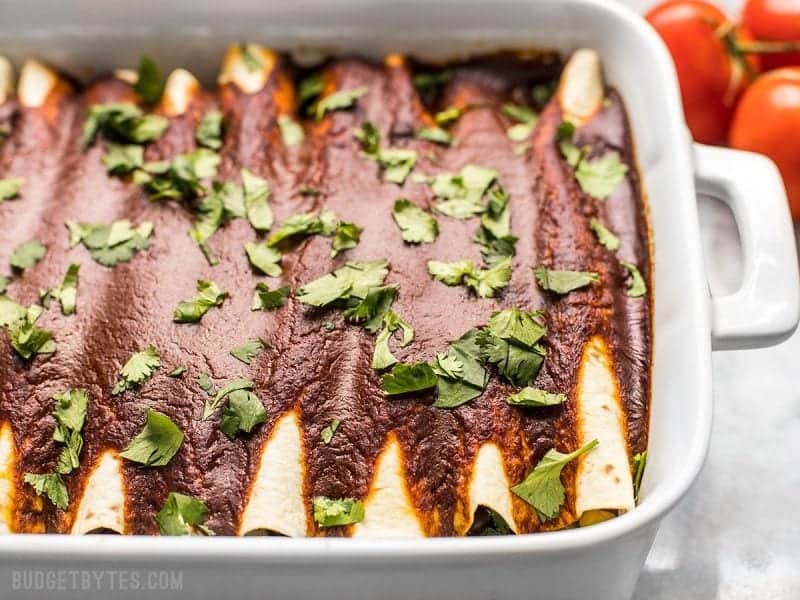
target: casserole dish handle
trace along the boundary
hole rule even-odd
[[[800,282],[794,231],[782,179],[774,163],[764,156],[748,152],[694,144],[694,165],[697,191],[719,198],[730,207],[739,229],[744,267],[740,289],[727,295],[711,298],[712,345],[715,350],[757,348],[777,344],[791,335],[800,319]]]

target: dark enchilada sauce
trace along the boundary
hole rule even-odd
[[[611,198],[601,202],[582,193],[553,139],[562,117],[556,101],[544,106],[526,152],[517,152],[505,132],[512,123],[500,110],[504,102],[530,103],[530,87],[556,77],[560,66],[551,55],[527,60],[502,56],[448,66],[451,77],[427,106],[414,88],[411,66],[378,66],[359,60],[338,60],[322,70],[331,89],[370,88],[352,110],[334,112],[321,121],[304,120],[305,142],[289,149],[282,144],[277,115],[293,110],[292,87],[299,74],[286,62],[279,63],[262,90],[250,96],[227,84],[215,95],[199,92],[184,115],[171,118],[167,134],[146,148],[146,160],[166,159],[194,148],[194,129],[207,109],[221,109],[227,126],[217,179],[237,181],[243,167],[268,180],[277,225],[293,214],[328,207],[342,219],[364,227],[359,245],[331,259],[329,239],[313,235],[283,257],[283,276],[268,283],[296,288],[353,260],[388,259],[391,268],[386,282],[400,287],[393,309],[413,325],[417,336],[407,348],[391,347],[402,362],[427,361],[470,328],[484,326],[492,312],[505,307],[546,310],[548,356],[536,382],[539,387],[569,394],[569,401],[558,407],[528,409],[509,406],[504,399],[514,389],[494,375],[480,398],[453,410],[431,408],[432,394],[400,399],[384,398],[378,374],[370,366],[375,337],[342,319],[341,311],[311,308],[291,298],[278,311],[250,311],[256,276],[241,247],[257,237],[245,219],[228,222],[209,242],[221,263],[212,268],[187,233],[195,217],[189,205],[151,201],[137,185],[108,175],[101,161],[103,141],[82,153],[79,142],[86,108],[95,103],[134,99],[128,83],[104,79],[79,92],[58,88],[41,108],[19,108],[11,101],[0,107],[0,120],[10,123],[10,136],[0,146],[0,176],[26,179],[22,198],[0,204],[0,257],[6,258],[19,243],[36,238],[48,247],[45,258],[10,283],[7,296],[25,306],[37,301],[39,291],[59,284],[70,262],[81,263],[77,314],[64,318],[55,302],[36,324],[53,332],[58,352],[22,362],[3,335],[0,341],[0,422],[10,421],[18,453],[16,530],[68,532],[87,475],[104,449],[122,449],[143,426],[146,407],[165,412],[185,433],[184,445],[166,467],[152,468],[122,460],[127,497],[126,520],[131,534],[158,533],[154,517],[170,490],[201,498],[209,508],[208,526],[218,534],[235,534],[270,430],[286,411],[298,410],[304,436],[306,501],[310,511],[312,496],[365,498],[377,459],[391,432],[401,445],[409,493],[427,535],[451,535],[471,520],[466,503],[468,471],[482,442],[493,441],[501,448],[509,481],[520,482],[549,448],[575,449],[574,393],[583,345],[591,336],[601,333],[611,349],[627,419],[629,454],[644,451],[647,440],[651,324],[649,298],[629,298],[620,258],[637,264],[649,282],[649,238],[630,131],[620,96],[612,90],[602,111],[577,132],[576,144],[590,143],[595,153],[613,148],[631,168]],[[518,237],[512,282],[495,299],[478,299],[465,287],[447,287],[427,273],[427,260],[482,259],[473,238],[478,222],[438,216],[440,235],[433,244],[405,245],[390,213],[395,199],[406,198],[429,210],[436,201],[429,187],[408,179],[403,187],[382,181],[378,165],[365,159],[352,133],[366,119],[378,126],[386,145],[418,150],[417,173],[455,172],[468,163],[495,168],[511,200],[511,231]],[[72,501],[67,511],[58,510],[22,483],[23,473],[52,471],[60,449],[53,442],[53,394],[68,388],[85,388],[90,394],[80,469],[64,478]],[[270,418],[266,424],[233,441],[220,432],[218,419],[199,420],[205,396],[195,380],[204,371],[218,386],[238,376],[252,380]],[[83,247],[70,248],[64,221],[109,222],[123,218],[154,223],[151,248],[110,269],[93,262]],[[197,324],[173,324],[171,314],[178,302],[193,295],[197,279],[211,279],[230,294],[222,307],[213,309]],[[530,270],[540,264],[556,269],[596,271],[603,283],[561,297],[539,291]],[[114,397],[110,392],[126,359],[151,343],[159,349],[162,367],[143,386]],[[450,128],[456,142],[451,148],[415,139],[414,132],[426,124],[426,114],[452,106],[471,106]],[[567,500],[561,517],[541,524],[534,511],[515,497],[514,511],[524,531],[561,528],[573,521],[574,465],[566,466]],[[597,216],[621,238],[617,257],[598,244],[588,225]],[[228,351],[257,336],[270,344],[249,366],[235,360]],[[342,422],[329,444],[320,443],[320,433],[335,418]],[[165,373],[182,364],[189,370],[182,378],[168,378]],[[317,529],[317,535],[347,535],[346,528]],[[314,196],[300,193],[307,185],[321,192]]]

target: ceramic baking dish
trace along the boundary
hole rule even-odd
[[[635,14],[601,0],[470,0],[427,3],[354,0],[236,1],[182,0],[165,3],[102,3],[89,0],[4,4],[0,21],[0,52],[19,64],[26,56],[36,56],[82,78],[134,63],[143,50],[166,68],[185,66],[213,86],[213,70],[229,41],[246,39],[311,56],[317,49],[381,56],[395,50],[431,60],[502,48],[539,46],[568,51],[585,45],[601,52],[607,81],[620,90],[629,111],[651,215],[655,268],[653,393],[648,466],[639,507],[621,517],[587,528],[522,536],[394,541],[339,539],[239,538],[182,538],[21,535],[0,536],[0,596],[4,598],[177,598],[374,599],[629,599],[661,518],[686,492],[702,466],[709,440],[711,419],[711,350],[775,344],[795,329],[800,306],[796,251],[783,188],[776,169],[768,160],[755,155],[691,144],[682,117],[679,95],[670,59],[655,34]],[[745,263],[742,287],[721,299],[709,297],[701,249],[695,198],[697,189],[718,195],[730,205],[739,225]],[[171,570],[171,582],[157,574]]]

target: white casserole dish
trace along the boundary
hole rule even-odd
[[[145,51],[164,68],[187,67],[210,85],[226,44],[246,38],[279,49],[321,48],[380,56],[395,50],[431,59],[499,48],[541,46],[568,51],[581,46],[596,48],[602,55],[607,81],[621,91],[629,112],[652,218],[655,273],[653,393],[649,453],[640,506],[628,514],[589,528],[513,537],[395,541],[337,539],[81,537],[34,535],[0,536],[0,596],[4,598],[257,598],[348,600],[380,598],[425,599],[629,599],[661,518],[686,492],[700,470],[709,441],[711,414],[711,350],[775,344],[796,327],[800,305],[796,252],[784,192],[776,168],[766,159],[751,154],[690,145],[671,62],[656,35],[635,14],[601,0],[453,0],[434,3],[368,0],[238,1],[225,4],[204,0],[132,4],[75,0],[4,4],[0,21],[0,52],[18,63],[33,55],[82,78],[135,63]],[[709,298],[700,245],[693,176],[700,188],[725,198],[739,222],[746,265],[742,289],[725,298]],[[180,589],[154,591],[148,571],[180,570]],[[117,573],[94,579],[99,570]]]

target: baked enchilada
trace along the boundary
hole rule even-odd
[[[181,68],[163,81],[151,60],[82,88],[42,63],[27,61],[16,82],[9,64],[0,62],[0,254],[7,265],[0,290],[0,532],[409,537],[527,533],[593,524],[634,508],[646,454],[651,355],[650,250],[644,203],[624,104],[616,91],[605,86],[597,53],[580,49],[564,64],[551,53],[494,55],[433,67],[393,54],[379,64],[359,59],[333,59],[312,70],[256,44],[236,44],[227,52],[214,94]]]

